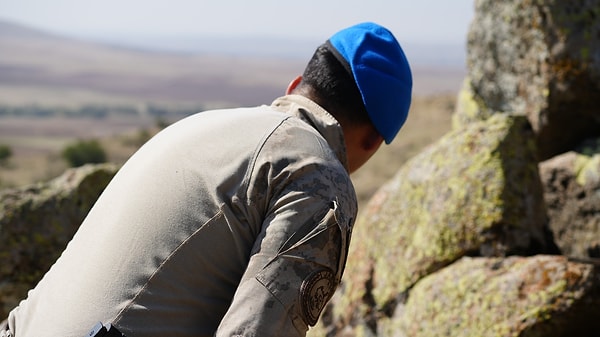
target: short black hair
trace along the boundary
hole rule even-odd
[[[302,76],[301,86],[306,85],[312,89],[311,94],[317,97],[312,97],[317,103],[335,117],[341,124],[357,125],[366,124],[371,122],[363,102],[361,94],[347,65],[342,64],[336,57],[329,44],[325,43],[317,48],[307,65]]]

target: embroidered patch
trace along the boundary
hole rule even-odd
[[[322,269],[312,273],[309,277],[304,280],[301,286],[300,294],[303,313],[307,324],[313,327],[317,322],[321,312],[334,293],[336,286],[335,281],[335,277],[332,271],[328,269]]]

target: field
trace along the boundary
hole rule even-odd
[[[67,168],[67,164],[61,157],[62,150],[68,145],[78,140],[89,139],[99,139],[107,151],[110,161],[121,163],[135,151],[136,147],[127,141],[128,137],[134,137],[139,130],[151,129],[155,123],[139,118],[113,117],[100,120],[89,118],[66,118],[60,117],[46,118],[24,117],[2,117],[0,121],[0,143],[9,146],[13,154],[9,160],[4,165],[0,166],[0,187],[16,187],[50,179],[59,175]]]
[[[124,116],[110,116],[102,119],[86,118],[70,118],[62,117],[42,118],[0,117],[0,144],[9,144],[14,154],[5,165],[0,166],[0,187],[16,187],[50,179],[61,174],[67,168],[67,164],[61,157],[62,148],[79,139],[98,139],[108,154],[109,161],[121,164],[134,152],[147,136],[157,132],[156,121],[150,118]],[[453,95],[432,95],[415,99],[407,122],[392,145],[384,145],[367,164],[353,175],[360,202],[364,203],[380,185],[390,178],[404,162],[416,154],[425,146],[436,140],[450,129],[450,121],[455,99]]]
[[[250,106],[268,103],[283,93],[288,82],[302,71],[305,60],[297,58],[286,59],[245,57],[234,55],[178,54],[127,49],[61,37],[0,21],[0,90],[0,145],[9,146],[13,153],[9,160],[0,164],[0,188],[23,186],[58,176],[68,168],[61,156],[62,149],[78,140],[98,139],[108,155],[109,161],[121,164],[150,136],[158,131],[156,115],[151,114],[157,106],[176,111],[187,110],[193,111],[232,106]],[[394,174],[403,163],[449,130],[455,98],[465,74],[462,66],[420,64],[418,56],[413,66],[414,100],[408,120],[395,142],[389,146],[383,146],[370,162],[353,176],[361,203],[368,199],[377,188]],[[71,112],[85,110],[88,106],[111,110],[125,109],[128,113],[110,113],[93,117]],[[22,113],[29,110],[62,111],[48,116]],[[172,122],[182,116],[170,114],[165,121]]]

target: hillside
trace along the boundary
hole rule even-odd
[[[70,109],[89,105],[133,107],[137,111],[144,111],[152,104],[209,108],[225,106],[244,106],[268,103],[274,98],[282,94],[290,79],[301,72],[305,61],[298,58],[269,57],[263,56],[242,57],[231,54],[162,52],[114,46],[58,36],[15,24],[0,22],[0,106],[21,107],[33,106],[45,109]],[[106,118],[71,118],[63,116],[51,118],[27,118],[16,116],[0,116],[0,143],[10,146],[15,153],[7,165],[0,167],[0,187],[17,186],[55,177],[67,168],[60,158],[60,150],[74,140],[95,138],[100,139],[108,150],[110,160],[121,164],[136,148],[131,144],[139,141],[139,135],[152,129],[156,120],[142,114],[130,116],[110,116]],[[355,175],[358,192],[364,200],[408,158],[448,130],[455,97],[464,76],[464,69],[454,63],[421,63],[418,58],[413,65],[414,89],[415,97],[411,114],[397,142],[382,149],[370,163]],[[432,58],[432,49],[428,49],[428,58]]]
[[[205,106],[220,105],[250,105],[263,103],[280,94],[290,78],[302,70],[302,65],[298,60],[258,59],[216,55],[189,55],[143,51],[94,43],[52,35],[4,22],[0,26],[0,78],[0,102],[11,105],[34,104],[68,105],[74,102],[110,103],[163,102],[195,103],[202,102]]]
[[[12,105],[34,104],[68,105],[78,103],[118,103],[160,102],[196,104],[201,103],[207,107],[227,105],[251,105],[267,103],[282,93],[289,80],[301,72],[306,60],[295,58],[245,56],[212,52],[180,53],[162,52],[113,46],[54,35],[16,24],[0,21],[0,103]],[[431,58],[436,49],[429,48],[414,57],[415,94],[419,95],[443,92],[456,92],[464,75],[464,68],[453,63],[445,64],[442,58],[438,64],[431,62],[423,66],[419,61],[426,58]],[[193,40],[197,44],[201,44],[203,40]],[[215,43],[209,38],[206,43]],[[273,41],[275,45],[283,41]]]

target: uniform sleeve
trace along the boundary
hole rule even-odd
[[[292,164],[284,174],[285,178],[275,184],[280,187],[271,200],[268,213],[264,221],[244,275],[232,302],[215,336],[304,336],[309,327],[316,324],[323,309],[334,293],[341,278],[346,260],[352,225],[356,212],[354,192],[347,174],[330,164],[311,164],[295,170]]]

